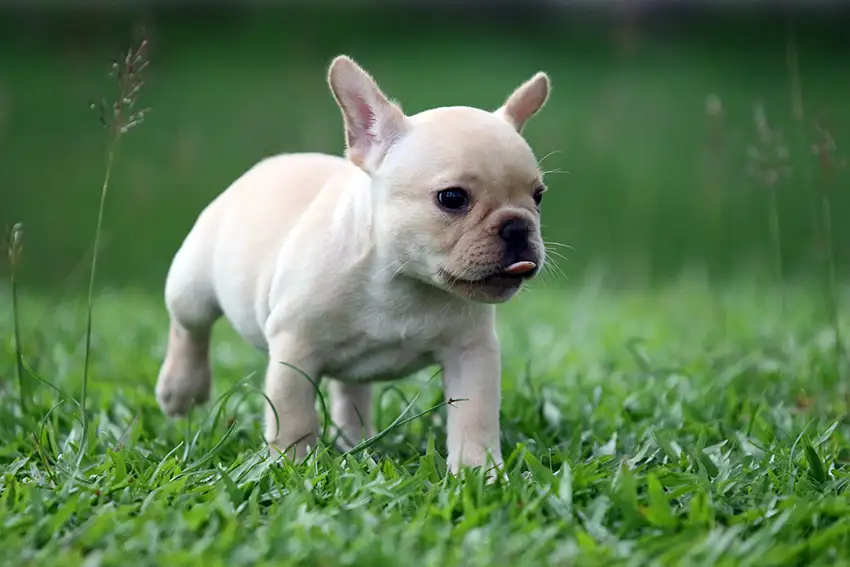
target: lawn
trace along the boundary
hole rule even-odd
[[[850,565],[850,534],[848,384],[836,371],[833,336],[817,286],[788,286],[783,310],[780,289],[748,282],[713,289],[695,275],[650,291],[612,290],[591,273],[565,290],[542,282],[499,310],[504,360],[503,448],[509,481],[488,487],[480,474],[463,482],[445,475],[442,408],[394,427],[392,423],[439,406],[441,392],[433,370],[381,388],[375,400],[379,425],[387,434],[362,453],[344,456],[334,449],[322,449],[309,462],[295,466],[269,455],[262,442],[261,355],[245,345],[224,322],[216,330],[214,357],[217,402],[181,421],[168,420],[159,411],[152,391],[164,347],[165,312],[159,297],[126,291],[104,291],[95,303],[87,439],[78,420],[84,350],[85,300],[24,295],[19,308],[25,359],[42,381],[26,375],[25,410],[20,410],[8,289],[2,289],[0,376],[0,516],[2,565],[436,565]]]
[[[782,27],[758,18],[739,28],[732,20],[636,33],[627,19],[594,27],[570,17],[474,22],[441,16],[394,19],[388,12],[330,15],[324,7],[308,18],[283,12],[155,17],[150,81],[139,96],[151,115],[122,142],[111,181],[100,246],[93,245],[108,134],[88,107],[115,86],[104,71],[124,28],[82,13],[30,21],[0,18],[0,142],[9,141],[0,153],[0,225],[21,222],[27,231],[18,269],[20,300],[15,314],[4,261],[0,272],[0,566],[247,565],[375,566],[850,565],[850,368],[839,350],[823,283],[794,280],[822,275],[829,241],[838,281],[846,282],[850,228],[841,215],[850,202],[843,156],[810,151],[850,135],[844,31],[837,21],[802,31],[793,44]],[[555,87],[544,117],[524,132],[550,174],[542,224],[545,238],[575,245],[558,278],[545,279],[498,310],[503,359],[502,439],[507,479],[489,486],[480,471],[462,480],[446,475],[444,410],[437,368],[376,389],[379,438],[351,455],[335,450],[330,437],[307,462],[295,465],[271,453],[262,441],[264,355],[249,347],[223,322],[215,329],[213,402],[181,421],[162,416],[152,392],[165,347],[166,315],[160,291],[170,258],[202,207],[261,157],[284,151],[342,151],[341,118],[326,87],[325,70],[331,55],[352,53],[412,112],[450,103],[491,107],[539,68],[551,73]],[[753,143],[781,141],[763,151],[785,155],[775,186],[753,179]],[[90,348],[87,352],[85,282],[94,249],[99,258]],[[806,120],[796,119],[789,75],[798,56]],[[838,304],[844,344],[850,336],[850,288],[841,290]],[[24,365],[16,363],[15,320],[19,325]],[[776,136],[755,124],[763,109]],[[82,369],[90,352],[87,389]]]

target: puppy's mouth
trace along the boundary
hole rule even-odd
[[[479,278],[471,279],[457,277],[446,270],[441,270],[441,274],[447,282],[453,286],[462,287],[472,290],[485,292],[492,291],[508,291],[516,289],[526,280],[533,278],[538,270],[538,266],[535,262],[521,261],[512,264],[506,267],[501,267],[490,274]]]

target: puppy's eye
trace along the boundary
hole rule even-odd
[[[541,203],[543,197],[544,189],[540,188],[541,189],[538,189],[534,192],[533,197],[535,204],[539,206]]]
[[[437,200],[440,206],[448,210],[457,211],[466,208],[469,204],[469,197],[467,192],[460,188],[451,188],[442,190],[437,193]]]

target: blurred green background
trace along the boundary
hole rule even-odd
[[[99,284],[160,290],[171,258],[202,207],[260,158],[284,151],[343,151],[341,118],[325,83],[326,66],[336,53],[349,53],[374,74],[384,90],[410,113],[438,105],[463,104],[495,109],[512,89],[540,68],[549,72],[555,88],[547,108],[529,124],[525,134],[550,174],[543,216],[545,238],[573,246],[561,267],[571,283],[580,282],[590,268],[604,266],[615,282],[631,285],[653,283],[698,267],[718,277],[771,274],[775,264],[769,229],[770,188],[752,177],[748,147],[759,142],[753,108],[762,103],[771,127],[783,135],[760,149],[775,154],[788,150],[790,171],[776,183],[784,265],[790,277],[817,275],[822,258],[820,192],[830,193],[836,260],[844,274],[850,263],[850,188],[847,168],[839,168],[843,141],[850,139],[850,47],[846,13],[817,8],[807,12],[683,10],[585,9],[466,7],[415,8],[354,2],[305,7],[142,9],[134,2],[108,9],[0,10],[0,224],[25,223],[25,247],[20,279],[29,289],[85,285],[105,160],[107,134],[88,104],[115,88],[107,73],[111,59],[132,44],[142,23],[152,46],[149,80],[139,98],[152,112],[122,142],[107,203]],[[794,29],[805,112],[803,122],[795,122],[788,62],[790,29]],[[815,122],[827,126],[837,143],[836,164],[825,168],[810,147],[820,139]]]

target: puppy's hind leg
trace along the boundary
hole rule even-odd
[[[192,407],[207,402],[211,391],[211,370],[209,356],[212,327],[222,313],[209,280],[197,262],[204,258],[191,248],[191,240],[177,254],[170,270],[166,284],[166,303],[170,316],[170,328],[166,355],[159,374],[156,386],[156,397],[163,412],[170,416],[186,415]]]

